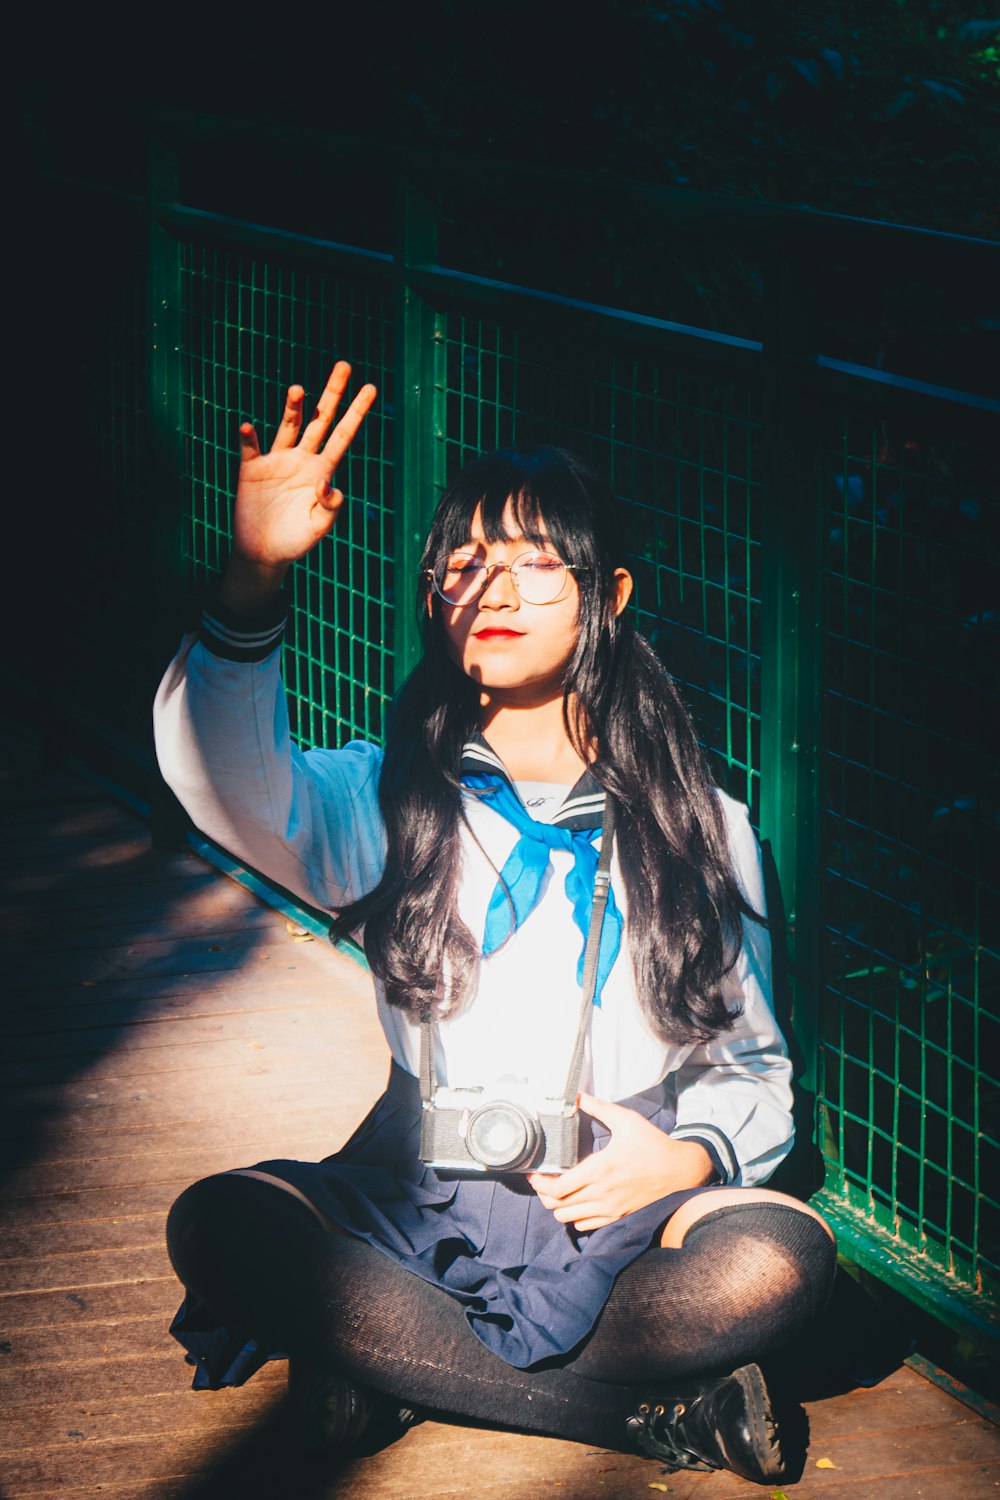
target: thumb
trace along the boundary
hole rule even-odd
[[[321,482],[316,488],[316,497],[321,507],[330,513],[331,517],[337,513],[344,501],[343,493],[339,489],[329,488],[326,482]]]
[[[579,1106],[587,1114],[597,1119],[613,1131],[620,1124],[622,1115],[626,1113],[623,1107],[609,1101],[603,1100],[582,1092],[579,1096]]]

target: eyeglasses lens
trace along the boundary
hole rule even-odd
[[[514,588],[524,602],[540,605],[555,602],[561,595],[566,585],[567,567],[559,558],[550,553],[525,553],[508,566]],[[435,568],[434,581],[437,591],[447,602],[461,606],[474,602],[483,590],[487,575],[495,576],[497,567],[504,568],[509,565],[487,565],[481,558],[463,554],[454,554]]]

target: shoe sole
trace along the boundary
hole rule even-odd
[[[749,1364],[734,1371],[732,1378],[737,1381],[744,1393],[749,1430],[754,1450],[754,1456],[762,1476],[757,1482],[764,1483],[782,1479],[788,1471],[781,1450],[777,1424],[772,1411],[769,1394],[760,1368],[755,1364]],[[742,1468],[740,1461],[727,1453],[726,1457],[730,1467],[738,1474]]]

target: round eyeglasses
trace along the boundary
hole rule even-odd
[[[437,594],[448,603],[462,608],[477,601],[497,572],[508,570],[514,588],[520,599],[529,604],[545,605],[557,602],[565,595],[572,572],[583,570],[575,565],[565,563],[555,554],[533,549],[521,554],[510,563],[488,563],[476,554],[454,553],[441,560],[427,573]]]

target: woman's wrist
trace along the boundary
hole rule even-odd
[[[696,1187],[706,1186],[720,1180],[717,1166],[707,1148],[699,1141],[691,1139],[671,1139],[673,1160],[679,1168],[685,1179],[685,1186]]]
[[[273,565],[254,562],[234,552],[230,558],[220,586],[219,601],[223,607],[238,616],[250,617],[263,613],[273,606],[281,591],[287,571],[287,565]]]

